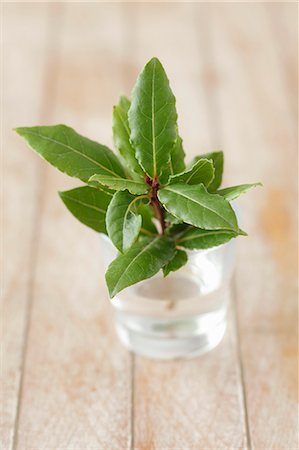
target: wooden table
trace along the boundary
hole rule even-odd
[[[297,399],[296,233],[297,133],[296,73],[297,3],[4,3],[3,8],[3,93],[4,207],[3,322],[2,419],[1,430],[2,450],[120,450],[124,449],[195,450],[233,450],[237,449],[298,450]],[[155,54],[163,61],[176,96],[181,130],[189,160],[194,154],[222,148],[226,156],[225,185],[262,180],[264,186],[241,197],[242,227],[249,232],[249,238],[239,238],[237,267],[234,282],[234,296],[228,332],[217,349],[197,359],[168,362],[156,362],[132,355],[121,346],[114,333],[111,310],[104,285],[99,236],[73,219],[55,193],[78,184],[42,162],[12,131],[13,127],[40,124],[66,123],[86,135],[111,146],[111,108],[120,93],[128,94],[142,65]]]

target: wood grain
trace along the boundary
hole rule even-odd
[[[48,12],[47,5],[38,5],[33,9],[25,5],[3,4],[2,33],[4,43],[2,67],[3,92],[2,115],[2,129],[3,171],[5,178],[3,184],[2,231],[4,238],[1,254],[2,290],[1,304],[2,320],[1,332],[2,336],[1,407],[1,448],[8,450],[12,448],[19,407],[19,395],[22,377],[23,357],[29,321],[29,312],[31,303],[33,268],[35,261],[34,242],[36,238],[38,216],[40,177],[41,163],[24,146],[13,132],[13,128],[19,125],[42,120],[47,115],[44,101],[48,97],[45,93],[46,85],[46,59],[50,55],[47,43],[49,27]],[[22,42],[22,53],[19,52],[19,42]],[[16,77],[17,73],[22,77]]]
[[[56,194],[56,190],[80,183],[73,180],[68,180],[50,167],[47,171],[42,205],[41,232],[37,256],[37,268],[34,280],[32,318],[29,333],[18,433],[17,448],[59,449],[124,449],[130,447],[131,431],[131,357],[115,337],[111,309],[107,299],[100,256],[100,240],[96,234],[75,221],[66,210]],[[117,26],[118,5],[109,7],[93,4],[83,10],[80,5],[66,6],[61,36],[60,58],[56,100],[56,107],[62,121],[66,122],[72,110],[72,124],[87,135],[89,130],[109,130],[112,99],[110,93],[119,91],[117,70],[114,80],[107,68],[117,64],[117,55],[113,55],[107,47],[107,32],[111,42],[111,51],[114,44],[109,23],[113,20]],[[91,25],[92,35],[74,37],[76,32],[86,21]],[[86,66],[92,78],[86,80]],[[115,39],[117,44],[119,35],[116,30]],[[101,139],[105,141],[105,132]]]
[[[297,127],[297,5],[293,3],[222,3],[54,2],[4,4],[4,92],[3,141],[5,149],[4,222],[3,344],[1,450],[151,450],[294,450],[299,448],[297,416],[298,394],[297,301],[297,171],[296,167]],[[234,293],[227,334],[217,349],[197,359],[164,363],[133,356],[121,347],[114,333],[112,311],[107,298],[98,236],[75,221],[54,193],[80,184],[49,167],[28,151],[11,130],[14,126],[64,122],[80,132],[111,146],[111,110],[121,92],[128,95],[142,66],[151,56],[158,56],[164,64],[177,99],[180,129],[189,160],[197,153],[223,148],[226,158],[224,185],[262,181],[264,186],[240,198],[241,224],[250,237],[239,239],[238,263],[233,288]]]
[[[296,85],[286,86],[284,66],[280,66],[276,51],[280,35],[273,41],[271,22],[276,5],[244,5],[233,8],[224,5],[211,10],[213,49],[215,56],[215,70],[220,72],[225,83],[218,85],[219,111],[222,124],[223,141],[228,151],[230,169],[238,183],[237,175],[251,172],[249,180],[257,179],[263,181],[265,187],[239,200],[244,226],[250,234],[250,238],[241,240],[239,246],[239,261],[236,279],[236,297],[238,308],[240,338],[246,388],[250,439],[253,449],[298,449],[297,418],[297,393],[296,314],[297,310],[296,293],[296,252],[298,247],[296,228],[296,191],[297,177],[296,166],[289,163],[296,158],[296,120],[287,94],[289,90],[296,93]]]
[[[246,429],[242,390],[237,353],[234,323],[231,319],[227,336],[217,350],[194,361],[176,361],[169,363],[150,361],[140,357],[135,358],[134,444],[136,449],[191,449],[200,448],[207,449],[230,448],[246,448]],[[218,130],[212,119],[214,111],[209,98],[205,91],[213,76],[207,69],[206,52],[200,52],[207,45],[205,31],[199,34],[198,29],[206,29],[207,11],[206,5],[199,5],[199,15],[193,5],[146,5],[139,6],[137,20],[139,33],[135,38],[142,49],[142,58],[148,59],[159,50],[157,55],[165,66],[173,88],[176,94],[182,135],[189,158],[199,153],[217,148]],[[169,51],[170,47],[176,49],[176,58]],[[155,23],[155,34],[151,33]],[[159,17],[158,25],[155,21]]]

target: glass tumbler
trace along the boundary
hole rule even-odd
[[[235,252],[235,244],[234,239],[225,244],[205,250],[198,250],[188,251],[188,263],[176,272],[172,272],[164,279],[162,270],[152,278],[140,282],[125,289],[110,301],[113,309],[117,334],[125,347],[131,351],[151,358],[164,359],[170,359],[186,357],[193,357],[213,349],[223,338],[227,323],[227,314],[230,297],[230,282],[234,266]],[[105,269],[117,255],[117,251],[106,235],[101,235],[102,253]]]

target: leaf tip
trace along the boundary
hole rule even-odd
[[[109,282],[109,273],[107,270],[105,277],[106,281],[106,284],[108,288],[109,298],[112,299],[113,299],[118,292],[116,286],[111,286]]]
[[[158,57],[155,56],[151,58],[147,63],[144,68],[147,69],[145,68],[157,67],[157,66],[163,69],[164,72],[164,70],[163,66],[161,62],[158,58]]]
[[[158,57],[155,56],[153,57],[149,60],[147,64],[152,64],[150,63],[154,64],[152,63],[157,63],[157,62],[161,64],[158,58]]]
[[[16,127],[18,128],[13,128],[13,132],[14,130],[18,135],[23,136],[24,132],[26,129],[25,127]]]

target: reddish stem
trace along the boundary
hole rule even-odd
[[[148,177],[146,176],[145,182],[150,186],[151,186],[150,197],[150,204],[154,210],[156,218],[159,220],[161,226],[162,234],[164,233],[166,227],[164,215],[164,209],[159,201],[157,193],[158,193],[159,187],[158,179],[156,177],[152,180]]]

